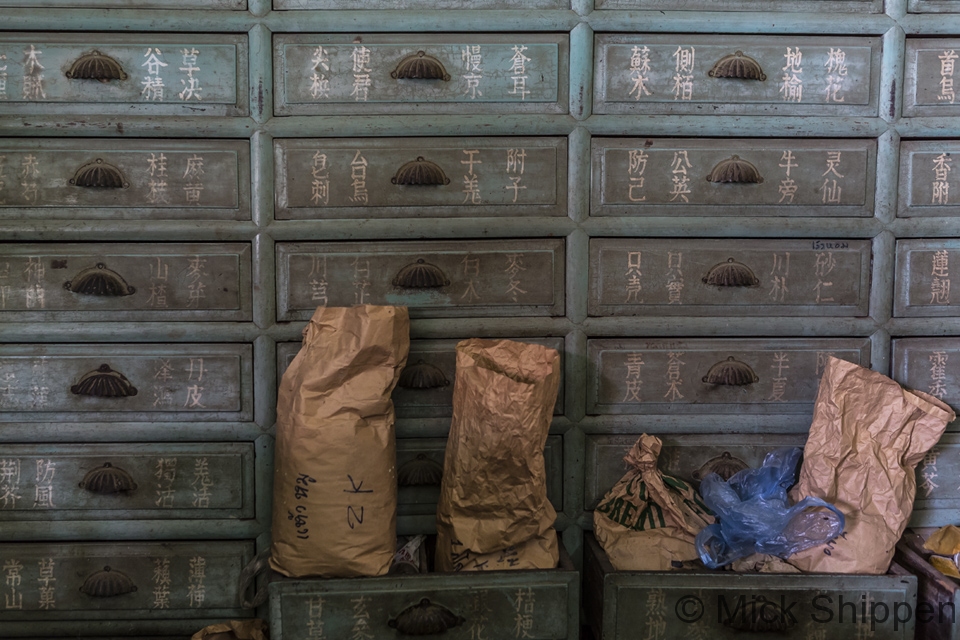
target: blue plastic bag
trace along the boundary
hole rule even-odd
[[[796,481],[802,450],[798,448],[785,448],[769,452],[760,468],[744,469],[725,481],[716,473],[709,474],[701,481],[700,490],[703,501],[717,517],[719,522],[706,527],[696,536],[695,545],[702,562],[709,568],[716,568],[755,553],[767,554],[785,558],[802,550],[831,541],[843,532],[845,517],[836,507],[818,498],[807,497],[793,506],[789,505],[787,491]]]

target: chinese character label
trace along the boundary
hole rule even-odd
[[[156,489],[157,500],[154,502],[157,507],[169,509],[173,508],[175,495],[174,484],[176,478],[177,458],[157,458],[154,476],[157,480]]]
[[[326,306],[328,303],[327,286],[328,286],[326,256],[313,255],[311,270],[308,276],[311,289],[311,300],[317,302],[317,306]]]
[[[467,285],[460,298],[468,303],[471,303],[482,298],[476,290],[476,278],[480,276],[480,257],[471,257],[468,253],[460,263],[463,267],[463,276],[468,279]]]
[[[775,362],[770,367],[775,373],[772,382],[772,389],[770,397],[767,399],[773,402],[784,402],[784,397],[788,382],[786,371],[790,369],[789,362],[789,354],[782,352],[776,352],[773,357]]]
[[[162,68],[169,65],[161,60],[162,53],[159,48],[148,48],[144,55],[145,61],[140,67],[146,67],[146,74],[141,84],[143,87],[141,94],[141,98],[148,101],[163,101],[165,86],[163,80],[160,76],[160,72]]]
[[[801,102],[803,89],[802,72],[802,53],[798,46],[796,49],[787,46],[785,56],[785,66],[781,69],[784,74],[781,79],[780,92],[783,100],[789,102]]]
[[[167,157],[161,152],[159,155],[152,153],[147,161],[150,178],[148,182],[149,191],[147,195],[147,200],[152,204],[170,203],[167,192]]]
[[[513,47],[514,54],[511,60],[510,72],[513,83],[513,87],[508,93],[512,95],[518,95],[521,101],[525,99],[530,93],[526,86],[528,77],[525,64],[531,60],[523,52],[529,49],[523,45],[517,45]]]
[[[351,174],[353,194],[350,198],[351,202],[366,204],[368,201],[368,195],[366,182],[368,162],[362,154],[360,150],[356,150],[355,156],[351,163]]]
[[[787,278],[789,274],[789,269],[790,253],[786,251],[783,255],[777,254],[773,254],[773,265],[769,275],[771,287],[769,295],[775,301],[784,301],[787,290]]]
[[[44,91],[44,78],[43,74],[44,66],[39,62],[39,57],[43,52],[36,49],[35,45],[31,44],[28,49],[24,50],[23,75],[22,95],[24,100],[34,101],[47,98]]]
[[[624,380],[626,392],[622,402],[641,402],[640,392],[642,385],[642,375],[641,368],[645,363],[640,352],[631,352],[627,354],[625,365],[626,372]]]
[[[369,90],[371,86],[371,78],[370,74],[372,70],[370,66],[371,60],[371,50],[362,45],[353,48],[351,55],[354,78],[353,89],[350,95],[354,97],[355,101],[367,101]]]
[[[188,76],[181,79],[182,91],[178,93],[178,97],[184,101],[188,101],[192,99],[199,101],[202,99],[200,93],[204,89],[199,85],[199,80],[194,74],[201,70],[197,65],[197,60],[199,52],[196,48],[181,49],[182,61],[183,66],[179,67],[179,70]]]
[[[796,160],[791,149],[783,152],[778,166],[785,169],[785,179],[780,181],[779,191],[780,197],[779,203],[783,203],[786,199],[788,204],[792,204],[798,188],[797,184],[791,176],[791,170],[800,166],[794,162]]]
[[[641,202],[646,200],[646,196],[643,193],[645,179],[644,175],[649,155],[642,150],[630,150],[628,154],[628,199],[632,202]]]
[[[463,203],[482,204],[479,179],[475,172],[475,165],[482,164],[482,160],[478,159],[480,153],[480,149],[463,149],[462,153],[467,157],[459,162],[466,167],[466,172],[463,178],[464,187],[463,192],[465,195]]]
[[[683,399],[684,397],[680,389],[683,383],[681,375],[681,367],[685,364],[680,358],[683,356],[683,352],[668,352],[668,362],[666,379],[668,387],[667,391],[664,396],[671,402]]]
[[[688,101],[692,100],[694,71],[695,51],[695,47],[684,48],[679,45],[677,49],[673,54],[675,61],[675,74],[673,78],[673,84],[674,100]]]
[[[205,509],[210,507],[211,489],[214,483],[211,479],[208,460],[205,458],[200,458],[195,460],[194,469],[194,478],[191,486],[193,489],[193,500],[192,505],[196,508]]]
[[[940,73],[941,77],[940,86],[940,92],[937,98],[938,101],[947,102],[951,104],[955,103],[955,91],[953,82],[953,78],[955,67],[955,61],[959,55],[953,50],[944,50],[938,57],[940,61]]]
[[[188,599],[190,608],[202,608],[205,597],[205,574],[206,562],[205,558],[197,556],[190,559],[189,564],[188,587]]]
[[[681,295],[684,287],[684,279],[682,269],[682,260],[683,256],[682,252],[668,251],[667,262],[668,262],[667,275],[667,282],[668,304],[682,304],[682,299]]]
[[[650,51],[647,46],[639,47],[634,45],[631,52],[630,66],[631,78],[634,83],[628,95],[634,96],[635,100],[640,100],[643,95],[651,95],[652,93],[646,85],[649,78],[650,66]],[[692,83],[691,85],[691,94],[692,92]]]
[[[38,562],[38,578],[39,600],[38,605],[41,610],[48,610],[56,608],[55,595],[54,593],[55,587],[53,583],[56,583],[54,558],[50,557],[48,558],[41,558]]]
[[[831,47],[828,52],[828,57],[824,66],[827,68],[827,85],[825,89],[826,99],[828,103],[832,102],[839,103],[844,102],[844,97],[839,94],[844,89],[843,84],[847,76],[847,67],[845,63],[845,52],[841,49]]]
[[[515,638],[533,638],[532,632],[534,624],[535,606],[535,594],[532,588],[529,587],[525,589],[521,588],[516,592],[515,609]]]
[[[481,45],[468,45],[461,51],[461,59],[464,64],[465,73],[463,77],[466,82],[464,92],[471,100],[475,100],[483,95],[480,89],[480,84],[483,78],[483,58]]]
[[[689,161],[687,150],[674,151],[673,158],[671,165],[672,180],[672,188],[670,201],[673,202],[679,199],[686,203],[689,202],[688,196],[691,192],[689,186],[690,182],[688,171],[692,166]]]
[[[330,81],[326,74],[330,71],[328,54],[321,45],[314,50],[311,60],[313,74],[309,78],[311,83],[310,92],[311,96],[316,100],[330,97]]]
[[[517,202],[520,191],[528,189],[526,185],[521,185],[522,180],[525,167],[526,150],[522,148],[517,149],[507,149],[506,170],[507,176],[511,183],[504,188],[507,190],[512,190],[513,194],[512,203]]]
[[[327,156],[318,149],[312,157],[311,168],[312,181],[311,184],[311,201],[314,206],[326,206],[329,202],[329,192],[330,184],[329,175],[327,167]]]
[[[172,583],[170,569],[170,560],[167,558],[155,558],[154,562],[153,581],[154,585],[153,594],[154,599],[152,608],[157,609],[170,609],[170,598],[171,594],[170,589]]]
[[[933,165],[934,178],[932,184],[932,193],[931,204],[938,205],[945,205],[949,203],[949,190],[948,175],[952,169],[952,159],[948,153],[941,153],[934,158]]]
[[[934,396],[942,400],[946,394],[947,389],[945,384],[946,378],[946,367],[948,359],[948,354],[944,351],[935,351],[928,356],[930,364],[930,383],[927,390],[929,394]]]
[[[56,465],[53,460],[45,459],[36,459],[35,496],[33,508],[54,508],[54,488],[52,484],[56,469]]]
[[[931,274],[933,277],[931,284],[931,293],[930,304],[950,304],[950,284],[949,261],[949,253],[945,250],[939,250],[934,253],[932,257],[932,265]]]

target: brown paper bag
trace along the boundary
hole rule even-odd
[[[631,468],[600,502],[593,514],[595,536],[607,554],[612,565],[617,570],[646,571],[668,570],[676,567],[675,563],[698,560],[699,556],[693,544],[697,534],[714,519],[693,488],[683,481],[663,474],[658,470],[657,465],[662,443],[654,436],[643,434],[623,459]]]
[[[925,393],[903,389],[897,382],[881,374],[848,362],[830,357],[821,380],[798,483],[790,495],[795,501],[812,495],[835,505],[846,515],[845,532],[832,542],[799,552],[786,560],[803,571],[842,573],[884,574],[890,566],[895,547],[911,516],[916,490],[915,467],[936,443],[955,414],[945,403]]]
[[[278,393],[272,535],[271,568],[290,577],[314,576],[343,577],[386,575],[395,552],[397,491],[393,404],[390,397],[406,361],[409,348],[409,319],[406,307],[358,306],[346,308],[318,308],[304,332],[303,346],[284,374]]]
[[[551,528],[543,534],[523,543],[490,553],[478,554],[465,547],[458,540],[452,540],[447,536],[438,534],[435,567],[437,571],[483,571],[556,568],[559,558],[558,536],[556,530]]]
[[[547,497],[543,451],[557,397],[560,372],[558,351],[539,345],[503,340],[470,339],[457,344],[457,365],[453,399],[453,415],[446,450],[437,517],[438,545],[449,545],[455,540],[475,554],[488,554],[544,536],[553,525],[557,514]]]
[[[268,640],[267,625],[262,619],[249,619],[238,621],[228,621],[207,626],[192,635],[191,640]]]

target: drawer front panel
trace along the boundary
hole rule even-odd
[[[0,544],[0,565],[6,576],[2,591],[7,603],[16,603],[15,607],[7,606],[0,614],[0,621],[57,620],[99,620],[107,611],[112,618],[123,619],[193,617],[220,615],[251,617],[252,611],[240,609],[236,587],[241,569],[254,555],[254,543],[237,541],[77,544]]]
[[[760,467],[767,452],[777,448],[798,446],[802,448],[806,440],[805,434],[787,435],[734,434],[714,435],[686,435],[680,436],[657,434],[664,444],[658,460],[658,467],[662,472],[688,482],[697,483],[711,471],[728,477],[740,469]],[[628,469],[623,459],[639,437],[635,435],[587,435],[585,457],[585,507],[589,510],[594,509],[602,497],[621,479]]]
[[[907,606],[912,610],[917,601],[917,581],[915,576],[803,575],[752,574],[734,576],[703,573],[669,574],[658,572],[624,572],[607,575],[604,602],[604,637],[616,640],[635,639],[638,629],[668,629],[655,638],[711,637],[721,639],[749,637],[816,638],[826,640],[848,640],[863,631],[878,638],[908,640],[915,636],[913,616],[907,617]],[[866,624],[852,624],[851,613],[860,621],[860,604],[865,602]],[[871,626],[870,607],[874,607],[877,622]],[[683,629],[683,635],[671,633],[670,629]],[[899,616],[895,625],[893,611]],[[696,611],[697,617],[685,617]]]
[[[899,194],[898,217],[942,216],[953,217],[958,215],[957,204],[960,200],[960,176],[953,177],[954,155],[960,152],[960,141],[937,140],[939,141],[910,141],[901,143],[900,150]]]
[[[223,320],[251,320],[251,248],[249,244],[126,244],[0,244],[0,307],[3,321],[44,320],[48,321]]]
[[[954,87],[954,71],[956,58],[960,49],[960,39],[939,39],[907,38],[906,42],[904,79],[903,112],[904,117],[919,116],[953,116],[960,115],[960,103]]]
[[[453,388],[456,372],[456,346],[460,339],[444,340],[411,340],[408,363],[392,396],[398,418],[427,418],[452,416]],[[561,377],[554,414],[562,414],[564,409],[564,387],[563,370],[564,340],[560,338],[513,338],[517,341],[544,345],[557,350],[561,355]],[[301,343],[277,343],[278,373],[281,377],[300,349]]]
[[[960,411],[960,338],[952,337],[940,337],[936,338],[897,338],[892,341],[891,377],[907,387],[927,393],[938,398],[949,405],[956,411]],[[959,425],[956,420],[947,427],[951,430],[956,430]]]
[[[764,413],[812,413],[819,380],[828,357],[832,356],[865,366],[870,364],[870,343],[868,339],[837,339],[661,340],[621,339],[621,340],[588,340],[588,414],[628,414],[725,413],[738,415]]]
[[[809,316],[865,316],[868,310],[871,255],[871,243],[867,240],[844,240],[840,241],[728,239],[720,240],[638,239],[593,239],[590,243],[591,263],[589,315],[711,315],[754,316],[787,314]]]
[[[527,638],[539,640],[559,640],[578,637],[578,630],[569,628],[571,618],[569,606],[576,607],[579,578],[577,572],[548,570],[544,571],[508,571],[468,573],[453,575],[405,575],[401,581],[391,577],[348,581],[340,580],[276,583],[271,585],[271,636],[278,640],[291,640],[310,637],[309,632],[321,625],[326,635],[332,638],[351,638],[357,628],[363,629],[363,637],[379,640],[401,636],[390,624],[405,626],[398,618],[405,610],[424,602],[444,608],[464,621],[443,631],[443,638],[451,640],[467,640],[479,637],[500,638],[515,637],[519,627]]]
[[[236,421],[252,419],[252,350],[250,345],[188,344],[153,345],[149,344],[104,344],[52,345],[4,345],[0,360],[0,421],[56,421],[66,419],[73,421]]]
[[[239,116],[248,115],[247,94],[247,47],[245,35],[159,34],[122,35],[89,33],[77,34],[56,33],[16,34],[0,34],[0,55],[6,55],[9,67],[5,91],[0,97],[0,114],[41,114],[66,113]]]
[[[636,138],[632,139],[592,138],[593,191],[591,215],[804,216],[818,215],[873,216],[877,149],[875,140],[778,140],[731,139],[719,140]]]
[[[825,0],[803,0],[785,5],[772,4],[759,0],[595,0],[595,9],[600,10],[654,10],[677,11],[752,11],[775,12],[779,11],[828,13],[833,12],[866,13],[881,13],[884,7],[881,0],[860,0],[829,2]]]
[[[250,219],[250,161],[249,142],[214,140],[207,141],[101,140],[8,139],[0,142],[0,217],[111,219]]]
[[[309,320],[318,305],[347,306],[354,304],[381,304],[409,306],[411,317],[487,316],[496,315],[535,316],[562,315],[564,311],[564,243],[557,239],[529,239],[523,240],[387,243],[277,243],[278,321]]]
[[[274,59],[277,102],[276,115],[359,114],[567,113],[569,39],[566,34],[473,34],[460,36],[425,34],[394,35],[378,34],[355,36],[336,34],[279,34],[274,36]]]
[[[535,9],[570,9],[570,0],[470,0],[466,2],[462,0],[300,0],[273,0],[273,9],[278,10],[342,10],[346,9],[357,10],[395,9],[400,10],[423,9],[435,10],[480,9],[510,9],[514,10]]]
[[[443,438],[397,439],[397,468],[399,491],[398,497],[399,515],[423,514],[430,515],[435,513],[438,500],[447,440]],[[563,511],[563,450],[562,437],[558,435],[547,436],[544,452],[546,475],[547,497],[558,512]]]
[[[596,76],[594,113],[603,114],[655,113],[704,115],[735,114],[817,115],[826,116],[877,115],[880,59],[880,38],[826,37],[725,35],[721,36],[694,35],[599,34],[596,38]]]
[[[939,527],[955,523],[960,515],[960,497],[957,480],[960,476],[960,435],[952,432],[943,436],[917,467],[916,473],[917,491],[910,523],[911,527]]]
[[[254,517],[254,447],[252,443],[158,444],[97,444],[85,445],[22,445],[0,444],[0,466],[4,471],[0,479],[0,522],[27,520],[115,520],[246,518]]]
[[[247,0],[32,0],[0,0],[0,7],[16,7],[35,8],[39,6],[65,8],[125,8],[162,9],[196,9],[247,10]]]
[[[360,217],[441,217],[566,215],[567,173],[567,138],[418,138],[299,140],[276,140],[277,219],[353,218]]]
[[[909,13],[956,13],[957,11],[955,0],[908,0],[908,9]]]
[[[960,301],[955,293],[951,295],[950,284],[951,263],[955,272],[960,268],[960,240],[898,240],[896,253],[897,263],[894,309],[894,317],[927,317],[956,316],[960,310]]]

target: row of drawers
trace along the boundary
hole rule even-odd
[[[18,423],[31,421],[118,422],[142,420],[203,423],[252,421],[252,348],[247,344],[110,345],[110,355],[102,355],[102,345],[42,345],[5,345],[0,358],[0,421]],[[826,357],[831,355],[869,367],[872,342],[866,338],[636,339],[587,339],[587,413],[591,415],[620,414],[809,414]],[[456,340],[411,340],[410,358],[393,396],[398,419],[451,417]],[[892,344],[892,377],[906,385],[932,394],[960,408],[960,338],[895,338]],[[301,345],[292,342],[277,344],[277,377],[281,376]],[[562,338],[518,339],[543,344],[564,353]],[[555,414],[564,413],[564,387],[562,379]]]
[[[568,216],[568,142],[566,137],[472,137],[466,138],[286,139],[274,140],[275,218],[281,220],[448,217]],[[878,146],[876,139],[611,138],[591,138],[591,216],[804,216],[867,217],[874,216]],[[0,141],[0,216],[15,218],[81,217],[85,219],[216,220],[251,220],[251,163],[249,142],[237,140],[63,140],[43,139]],[[960,142],[952,140],[902,141],[900,151],[898,217],[956,216],[960,172],[953,173],[953,154],[960,152]]]
[[[548,33],[478,34],[468,36],[420,34],[275,34],[274,41],[275,115],[450,114],[566,114],[569,109],[569,35]],[[594,114],[630,114],[879,116],[882,38],[839,36],[783,36],[727,35],[596,34]],[[6,34],[0,35],[0,53],[9,61],[2,72],[0,114],[59,113],[237,116],[249,115],[248,43],[245,36],[189,34]],[[960,39],[907,38],[904,92],[904,116],[947,116],[960,114],[953,87],[953,61]]]
[[[588,309],[590,316],[733,316],[796,315],[816,317],[867,317],[871,292],[871,240],[594,238],[590,240]],[[319,305],[383,304],[409,306],[413,317],[562,316],[565,312],[565,241],[559,239],[400,242],[276,243],[277,321],[307,321]],[[248,243],[196,244],[48,244],[0,244],[0,307],[3,321],[104,321],[193,320],[248,321],[252,319],[251,248]],[[959,315],[960,303],[950,292],[951,266],[960,262],[960,239],[897,240],[894,317],[934,317]]]

